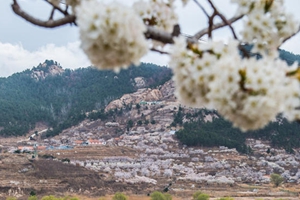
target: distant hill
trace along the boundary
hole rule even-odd
[[[30,130],[34,129],[37,123],[41,122],[51,129],[49,136],[58,134],[63,130],[77,124],[81,121],[86,118],[85,113],[94,110],[100,110],[105,108],[111,101],[121,97],[122,95],[135,92],[139,87],[148,87],[153,88],[163,84],[167,81],[171,79],[172,73],[168,67],[161,67],[154,64],[147,63],[143,63],[138,67],[131,66],[126,70],[122,70],[117,74],[111,71],[100,71],[90,67],[73,70],[62,68],[59,63],[51,60],[46,61],[32,68],[5,78],[0,78],[0,136],[13,136],[24,135]],[[296,55],[280,49],[280,58],[284,60],[290,65],[295,61],[300,62],[300,55]],[[247,49],[252,47],[246,46]]]
[[[124,94],[136,91],[138,87],[135,81],[135,77],[142,77],[145,83],[144,87],[156,87],[171,79],[171,70],[166,67],[161,67],[154,64],[147,63],[143,63],[138,67],[131,66],[128,70],[123,70],[117,74],[111,71],[100,71],[90,67],[77,69],[76,70],[64,69],[56,62],[51,60],[46,60],[43,64],[39,64],[38,66],[13,75],[7,78],[0,78],[0,135],[5,136],[13,136],[24,135],[30,130],[34,128],[37,122],[41,122],[58,131],[76,124],[85,118],[85,113],[94,110],[103,109],[110,101],[120,97]]]

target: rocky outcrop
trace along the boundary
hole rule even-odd
[[[127,94],[123,95],[120,99],[115,100],[109,103],[105,110],[107,111],[111,109],[120,108],[124,106],[124,105],[135,104],[139,103],[142,101],[157,101],[161,99],[162,99],[163,96],[160,90],[158,89],[152,89],[148,88],[146,89],[140,89],[136,92],[131,94]]]
[[[46,77],[50,75],[51,76],[63,74],[64,70],[61,66],[57,65],[46,66],[48,65],[45,63],[43,64],[42,64],[36,69],[32,70],[31,77],[37,80],[42,80],[46,78]]]
[[[175,91],[174,82],[172,81],[168,81],[157,89],[143,88],[145,89],[138,89],[138,91],[134,93],[128,94],[123,95],[120,99],[115,100],[109,103],[105,110],[108,111],[108,110],[117,108],[121,108],[126,105],[139,103],[142,101],[147,101],[145,102],[154,101],[161,101],[165,100],[170,101],[176,101],[176,99],[174,95],[174,89]],[[134,79],[137,87],[142,87],[145,85],[145,81],[142,77],[138,77]]]
[[[144,78],[145,77],[136,77],[135,79],[134,77],[135,87],[140,89],[142,88],[145,88],[146,86],[146,82]]]
[[[174,101],[176,100],[174,93],[175,89],[175,86],[173,81],[171,80],[167,82],[164,85],[160,86],[160,88],[159,89],[163,97],[163,100]]]

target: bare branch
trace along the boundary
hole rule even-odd
[[[170,33],[156,29],[155,28],[151,26],[147,26],[147,31],[145,32],[145,36],[147,39],[151,39],[162,42],[162,43],[167,44],[173,44],[174,42],[173,38],[175,37]],[[187,38],[187,42],[192,43],[196,43],[199,41],[194,39],[196,38],[192,37],[187,37],[183,34],[180,34]]]
[[[152,48],[149,50],[160,53],[161,54],[167,54],[168,55],[170,53],[163,51],[153,48]]]
[[[208,34],[209,30],[209,28],[205,28],[195,34],[193,37],[197,40],[204,36],[204,35]],[[227,26],[227,24],[223,22],[219,22],[221,23],[214,24],[212,27],[212,30],[214,30]],[[231,24],[241,19],[244,15],[240,15],[235,17],[234,17],[228,20],[227,19],[229,25],[230,24]]]
[[[214,5],[211,0],[208,0],[208,1],[213,9],[214,9],[214,13],[215,11],[217,16],[218,15],[227,26],[229,26],[229,27],[231,30],[234,38],[237,39],[238,39],[234,29],[233,28],[229,22],[224,15],[219,12],[218,10]]]
[[[53,7],[50,15],[49,20],[53,20],[54,12],[55,12],[55,8]]]
[[[66,15],[70,15],[69,14],[67,10],[69,9],[67,9],[64,10],[59,7],[58,7],[54,5],[50,2],[47,0],[44,1],[46,2],[52,6],[57,10],[59,11],[66,16]],[[65,7],[67,8],[67,6]]]
[[[30,15],[21,9],[18,3],[17,4],[17,0],[13,0],[12,8],[15,14],[19,16],[29,22],[35,25],[47,28],[52,28],[68,24],[70,23],[70,24],[74,23],[75,25],[75,21],[76,17],[73,15],[67,15],[63,18],[57,20],[53,20],[43,21],[36,18]]]
[[[208,33],[208,37],[211,38],[212,38],[213,22],[214,17],[217,15],[216,11],[213,12],[215,13],[211,14],[213,15],[209,17],[209,22]]]
[[[145,34],[145,37],[148,39],[152,39],[162,42],[166,44],[172,44],[174,43],[173,38],[173,36],[169,33],[162,31],[160,31],[150,26],[149,27],[148,25],[147,30]]]
[[[286,42],[286,41],[290,39],[294,36],[298,34],[300,31],[300,25],[298,29],[297,31],[298,32],[296,32],[290,36],[286,38],[282,41],[282,44]],[[279,50],[279,47],[278,48]]]
[[[209,17],[209,16],[205,9],[204,8],[199,2],[198,0],[194,0],[194,1],[201,9],[207,17],[208,19]]]

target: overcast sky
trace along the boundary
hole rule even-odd
[[[13,13],[10,5],[13,0],[0,0],[0,76],[8,76],[12,74],[37,65],[47,59],[51,59],[60,63],[63,67],[72,69],[89,66],[88,60],[79,48],[78,29],[68,25],[60,28],[50,29],[40,28],[28,23]],[[189,3],[185,8],[181,8],[179,1],[178,4],[178,10],[182,32],[187,34],[192,35],[198,31],[206,25],[207,21],[205,17],[201,11],[192,0]],[[32,15],[46,19],[50,12],[50,7],[44,1],[38,0],[18,0],[24,10],[29,11]],[[231,5],[229,0],[214,0],[219,8],[227,17],[231,17],[235,12],[236,7]],[[141,61],[155,63],[161,65],[166,65],[168,60],[167,56],[162,56],[156,53],[151,53],[144,57]],[[281,47],[288,51],[290,51],[296,54],[300,54],[300,36],[296,36]],[[286,9],[294,14],[300,21],[300,11],[299,13],[300,4],[300,0],[286,0]],[[229,31],[225,28],[218,31],[214,34],[214,38],[219,39],[227,38],[231,36]],[[127,4],[131,4],[134,0],[122,0]],[[241,22],[233,25],[239,30]],[[204,7],[210,8],[205,4],[206,0],[199,0],[199,2],[204,2]]]

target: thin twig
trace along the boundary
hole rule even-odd
[[[209,3],[216,13],[222,20],[225,24],[226,25],[229,27],[232,33],[234,38],[237,39],[238,39],[234,29],[233,28],[231,24],[226,18],[223,14],[222,15],[214,5],[211,0],[208,0]]]
[[[204,35],[208,34],[209,31],[208,28],[205,28],[196,33],[193,37],[197,40],[204,36]],[[212,30],[214,30],[227,26],[227,24],[223,22],[219,22],[221,23],[214,24],[212,28]],[[235,17],[234,17],[226,21],[229,21],[227,22],[231,24],[241,19],[244,15],[240,15]]]
[[[208,32],[208,36],[211,40],[212,37],[212,35],[213,25],[214,25],[213,22],[215,16],[217,16],[217,14],[214,10],[214,12],[209,18],[209,23]]]
[[[173,44],[174,42],[173,38],[175,37],[171,34],[167,32],[161,30],[155,29],[155,28],[151,26],[147,26],[147,31],[145,32],[145,36],[147,39],[151,39],[162,42],[162,43],[167,44]],[[198,40],[194,40],[196,39],[193,37],[186,37],[187,42],[190,43],[198,43]],[[183,36],[185,35],[183,34],[182,34]]]
[[[282,43],[282,44],[286,42],[286,41],[290,39],[294,36],[298,34],[300,31],[300,25],[298,29],[297,31],[298,32],[296,32],[283,40]],[[278,48],[279,50],[280,45]]]
[[[55,12],[55,8],[53,7],[50,15],[49,20],[53,20],[54,12]]]
[[[169,55],[169,53],[164,51],[159,50],[154,48],[152,48],[149,50],[160,53],[161,54],[165,54]]]
[[[68,13],[69,5],[67,4],[66,3],[65,10],[64,12]]]
[[[47,0],[43,0],[52,6],[66,16],[66,15],[70,15],[69,14],[67,10],[64,10],[59,7],[54,5],[50,2]]]
[[[52,28],[68,24],[72,24],[73,22],[75,25],[75,19],[76,19],[75,15],[68,15],[63,18],[57,20],[53,20],[43,21],[36,18],[30,15],[21,9],[17,1],[18,0],[13,0],[12,9],[16,15],[17,15],[29,22],[35,25],[47,28]]]
[[[201,9],[207,17],[208,19],[209,17],[209,15],[202,5],[196,0],[194,0],[194,1]]]

